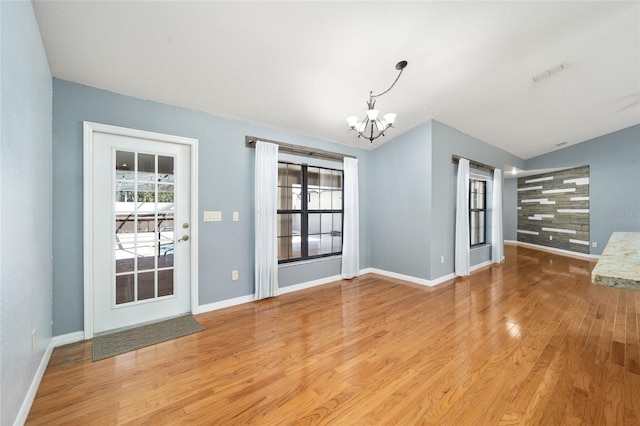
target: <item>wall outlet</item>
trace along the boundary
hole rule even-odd
[[[549,240],[553,240],[553,236],[550,235],[549,238]]]
[[[232,215],[232,220],[237,222],[238,220],[239,222],[239,213],[238,211],[234,211]]]
[[[592,242],[592,247],[596,248],[597,246],[597,242]]]
[[[32,337],[31,341],[32,349],[35,349],[36,343],[36,333],[37,329],[33,329],[31,338]]]
[[[444,256],[441,256],[440,261],[441,264],[444,264],[445,258]]]
[[[238,272],[237,270],[233,270],[232,273],[232,280],[238,280],[239,276]]]

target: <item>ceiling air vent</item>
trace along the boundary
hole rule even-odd
[[[549,78],[554,75],[568,68],[568,64],[564,63],[560,64],[555,66],[533,77],[532,78],[534,84],[540,83],[542,81]]]

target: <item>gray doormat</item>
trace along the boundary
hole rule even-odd
[[[93,337],[92,342],[93,362],[128,352],[198,332],[204,329],[194,318],[191,314],[186,315],[126,330]]]

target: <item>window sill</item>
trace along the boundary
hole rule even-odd
[[[489,247],[491,247],[491,243],[486,243],[484,244],[476,245],[470,248],[470,250],[483,249]]]
[[[278,268],[284,268],[297,266],[307,264],[327,261],[330,260],[337,259],[342,257],[341,253],[340,255],[338,255],[323,257],[312,259],[303,260],[291,262],[286,263],[278,264]]]

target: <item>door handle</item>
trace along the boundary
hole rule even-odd
[[[178,242],[187,241],[189,240],[189,236],[187,235],[183,235],[183,237],[178,240]]]

